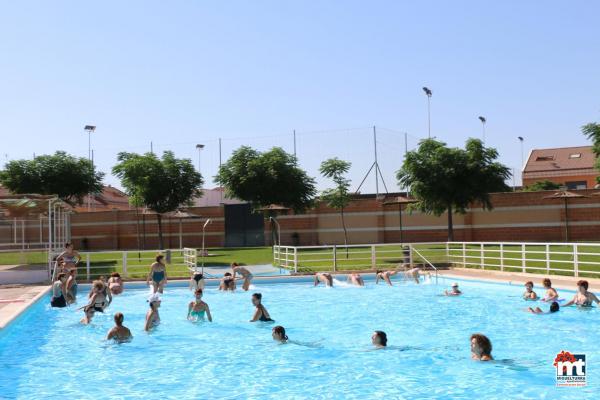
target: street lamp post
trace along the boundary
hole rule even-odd
[[[201,144],[197,144],[196,147],[196,148],[198,151],[198,172],[201,173],[201,152],[205,146],[206,145]]]
[[[92,164],[92,168],[93,166],[92,156],[91,143],[91,135],[94,131],[95,133],[96,126],[92,125],[85,125],[84,127],[84,131],[88,133],[88,159]],[[87,201],[88,205],[88,212],[91,211],[91,194],[88,193],[88,197]]]
[[[422,88],[426,95],[428,100],[428,138],[431,138],[431,127],[430,108],[430,100],[432,96],[432,92],[429,88],[425,87]]]
[[[522,175],[523,177],[523,172],[525,167],[524,162],[524,138],[520,136],[518,136],[518,140],[520,141],[521,161],[521,167]],[[523,181],[522,182],[522,186],[524,186]]]
[[[480,116],[477,118],[481,121],[482,125],[482,140],[485,145],[486,137],[486,133],[485,128],[486,122],[487,122],[485,117],[481,116]]]

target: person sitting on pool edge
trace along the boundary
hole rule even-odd
[[[332,287],[333,285],[333,278],[331,274],[326,272],[321,273],[317,272],[315,275],[314,282],[314,286],[318,286],[320,282],[321,283],[324,283],[326,287]]]
[[[546,290],[546,293],[543,299],[541,299],[542,301],[547,302],[553,302],[557,300],[559,296],[557,292],[552,286],[551,280],[547,278],[546,278],[542,280],[543,286]]]
[[[202,289],[197,289],[195,293],[195,300],[189,303],[188,310],[187,319],[193,321],[203,321],[205,314],[209,322],[212,322],[212,318],[208,304],[206,302],[202,301],[203,291]]]
[[[66,298],[67,288],[66,290],[67,275],[64,273],[59,273],[56,278],[56,280],[53,284],[52,289],[51,306],[58,308],[63,308],[67,306]]]
[[[387,336],[385,332],[381,331],[377,330],[379,331],[374,331],[371,338],[372,339],[372,343],[375,347],[377,349],[381,349],[386,347],[387,345]]]
[[[205,281],[203,273],[198,272],[194,272],[191,277],[190,280],[190,286],[189,284],[190,290],[191,290],[195,293],[198,289],[204,290],[205,285]]]
[[[572,299],[568,302],[563,305],[563,307],[572,305],[574,304],[581,307],[591,307],[594,301],[598,304],[600,304],[600,301],[597,296],[593,293],[588,291],[589,283],[585,280],[581,280],[577,282],[578,291]]]
[[[555,301],[551,303],[550,308],[548,313],[552,313],[557,312],[559,311],[560,307],[558,302]],[[530,313],[539,314],[547,314],[538,307],[535,308],[529,307],[528,310]]]
[[[153,293],[157,293],[158,292],[162,294],[164,290],[164,287],[167,283],[166,265],[164,259],[164,255],[160,254],[156,256],[155,261],[151,266],[150,271],[147,277],[146,284],[150,286],[150,279],[152,279]]]
[[[228,291],[235,291],[236,287],[235,280],[230,272],[226,272],[220,283],[219,288],[219,290]]]
[[[148,300],[149,305],[150,309],[147,311],[144,330],[148,332],[153,328],[160,324],[160,316],[158,310],[161,304],[160,296],[155,292]]]
[[[492,344],[490,340],[486,336],[482,334],[477,333],[471,335],[470,339],[471,345],[471,357],[473,360],[484,361],[489,361],[494,359],[491,354],[492,350]]]
[[[83,307],[82,308],[85,314],[80,323],[86,324],[86,325],[90,323],[96,312],[101,312],[103,313],[106,306],[107,301],[105,291],[105,284],[101,280],[97,280],[93,282],[91,293],[88,304]]]
[[[242,288],[244,291],[248,291],[253,277],[252,273],[247,269],[245,267],[241,266],[235,262],[234,261],[231,265],[233,276],[234,281],[237,273],[241,275],[244,280],[243,285],[242,283]]]
[[[379,280],[384,280],[388,285],[393,286],[390,277],[395,275],[399,272],[396,270],[390,270],[386,271],[378,270],[376,272],[376,284],[378,284]]]
[[[265,322],[275,322],[271,318],[266,308],[261,304],[262,298],[262,293],[254,293],[252,296],[252,303],[256,308],[254,315],[250,322],[254,322],[258,321]]]
[[[353,285],[358,286],[365,286],[364,281],[361,275],[357,273],[349,273],[347,276],[347,282],[348,282]]]
[[[123,325],[124,316],[121,312],[117,312],[114,316],[115,326],[108,331],[107,335],[106,340],[110,340],[114,339],[118,342],[124,342],[132,340],[132,335],[129,329]]]
[[[446,296],[458,296],[462,294],[463,293],[459,290],[459,286],[457,282],[454,282],[451,287],[451,291],[450,291],[445,290],[444,293]]]
[[[273,339],[281,344],[286,344],[288,340],[288,336],[286,334],[285,328],[282,326],[275,326],[272,330],[272,337]]]
[[[533,290],[534,285],[532,281],[527,281],[524,286],[525,286],[526,290],[523,294],[523,299],[526,300],[538,300],[538,296],[537,295]]]

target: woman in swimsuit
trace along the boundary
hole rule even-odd
[[[324,273],[316,273],[315,275],[314,282],[314,286],[320,285],[318,284],[320,283],[324,283],[326,287],[332,287],[333,285],[333,278],[331,274],[326,272]]]
[[[149,274],[147,278],[147,285],[150,285],[150,279],[152,279],[153,293],[160,292],[162,295],[164,287],[167,283],[166,266],[164,262],[164,256],[160,254],[156,256],[156,261],[151,266]]]
[[[108,280],[108,287],[111,293],[115,295],[121,294],[123,292],[124,288],[123,282],[118,272],[113,272]]]
[[[66,298],[65,293],[67,293],[66,285],[67,279],[67,275],[63,273],[59,273],[57,277],[55,283],[54,281],[52,289],[51,306],[53,307],[62,308],[67,306]]]
[[[123,326],[124,316],[122,313],[118,312],[114,316],[115,326],[109,331],[107,335],[106,340],[114,339],[116,341],[120,343],[129,341],[133,338],[131,332],[127,327]]]
[[[349,282],[351,284],[358,286],[364,286],[364,281],[360,274],[356,273],[349,273],[347,277],[347,282]]]
[[[154,327],[160,323],[160,318],[158,310],[161,304],[161,300],[159,296],[155,293],[148,300],[150,308],[147,312],[146,316],[146,320],[144,329],[147,333]]]
[[[74,250],[74,246],[69,241],[65,245],[65,249],[56,259],[59,264],[62,264],[64,269],[71,270],[75,270],[77,274],[77,264],[80,262],[81,258],[80,254]]]
[[[593,293],[588,291],[589,283],[585,280],[581,280],[577,282],[578,290],[578,294],[577,292],[573,299],[563,305],[563,307],[572,305],[574,304],[581,307],[592,307],[593,301],[600,305],[600,301],[597,296]]]
[[[480,361],[489,361],[494,359],[491,354],[492,350],[492,345],[490,340],[485,335],[481,334],[472,334],[470,338],[471,346],[471,355],[472,359]]]
[[[288,336],[286,334],[285,328],[282,326],[275,326],[272,330],[272,339],[282,344],[286,344],[288,340]]]
[[[523,294],[523,299],[528,300],[538,300],[537,294],[533,291],[533,289],[534,285],[532,281],[527,281],[525,284],[525,288],[526,288],[525,292]]]
[[[248,291],[253,277],[252,273],[247,269],[234,262],[231,265],[233,276],[234,281],[237,273],[238,273],[243,277],[244,281],[242,287],[243,291]]]
[[[75,303],[76,301],[76,297],[77,293],[78,285],[76,281],[76,271],[74,270],[70,270],[68,276],[68,278],[66,282],[66,288],[67,290],[66,295],[66,299],[69,304]]]
[[[275,322],[271,319],[269,314],[265,307],[261,303],[262,297],[262,293],[254,293],[252,296],[252,303],[256,308],[254,315],[250,322],[254,322],[258,321],[265,322]]]
[[[235,291],[236,286],[235,281],[231,273],[227,272],[224,275],[223,279],[221,281],[219,286],[219,290],[226,291]]]
[[[85,314],[80,323],[89,324],[97,311],[103,313],[106,306],[107,301],[105,293],[105,285],[101,280],[97,280],[93,282],[91,295],[89,298],[89,303],[82,308]]]
[[[103,284],[103,286],[102,293],[104,297],[104,301],[102,305],[103,310],[107,308],[112,302],[112,292],[109,290],[107,281],[105,276],[100,276],[98,280]],[[94,287],[92,286],[88,295],[88,298],[91,298],[94,293]]]
[[[543,281],[543,285],[546,290],[546,294],[542,301],[547,302],[554,302],[559,299],[558,298],[558,294],[557,292],[552,286],[551,280],[547,278],[546,277]]]
[[[205,285],[205,281],[204,277],[202,273],[194,273],[191,278],[190,281],[190,291],[191,289],[194,293],[199,289],[204,290]]]
[[[372,343],[376,348],[377,349],[381,349],[386,347],[387,345],[387,336],[385,332],[381,331],[374,331],[374,332],[371,339],[372,339]]]
[[[191,321],[203,321],[205,314],[209,322],[212,322],[212,318],[208,304],[206,302],[202,301],[203,291],[202,289],[197,289],[195,293],[195,300],[189,303],[187,319]]]
[[[389,286],[393,286],[391,282],[390,277],[397,274],[399,272],[396,270],[385,271],[377,270],[376,273],[376,284],[378,284],[379,280],[384,280]]]

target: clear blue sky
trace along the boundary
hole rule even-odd
[[[109,173],[118,151],[148,152],[152,140],[155,151],[170,150],[197,163],[196,143],[203,143],[202,171],[210,188],[218,165],[217,137],[223,137],[223,159],[243,143],[263,150],[277,144],[292,152],[292,129],[298,130],[297,147],[301,165],[316,177],[321,160],[335,155],[353,162],[351,176],[355,188],[373,161],[371,125],[379,128],[380,162],[389,191],[397,190],[394,174],[402,162],[405,130],[412,149],[427,132],[426,98],[420,87],[432,87],[432,134],[452,145],[462,145],[467,137],[482,135],[478,115],[487,117],[487,144],[499,149],[503,163],[519,169],[521,157],[517,136],[526,137],[525,149],[587,144],[579,129],[583,123],[600,120],[600,3],[591,1],[438,1],[416,2],[386,1],[80,1],[3,1],[0,8],[0,125],[2,161],[61,150],[87,157],[87,136],[82,132],[85,124],[98,125],[92,141],[97,165],[107,173],[106,183],[119,184]],[[373,178],[362,192],[375,190]],[[328,185],[319,178],[319,189]]]

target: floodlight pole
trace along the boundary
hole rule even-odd
[[[92,165],[92,170],[93,168],[92,154],[91,145],[91,136],[92,132],[94,132],[96,128],[96,126],[92,125],[85,125],[84,127],[84,131],[88,133],[88,159]],[[88,212],[92,211],[91,210],[91,193],[88,193],[88,197],[87,201],[88,205]]]
[[[197,144],[196,147],[196,148],[198,151],[198,172],[201,173],[201,152],[205,146],[206,145],[201,144]]]
[[[375,172],[376,184],[376,199],[379,198],[379,193],[378,172],[378,164],[377,145],[377,141],[376,128],[377,127],[373,126],[373,130],[374,150],[375,164],[374,164],[376,168]]]
[[[296,131],[294,128],[293,133],[293,143],[294,157],[297,157],[296,148]]]
[[[428,103],[428,137],[430,140],[431,136],[431,123],[430,106],[430,102],[432,95],[432,91],[427,87],[423,87],[423,90],[427,97]]]
[[[485,144],[486,138],[486,132],[485,128],[486,124],[487,121],[485,117],[481,116],[480,116],[477,118],[481,121],[482,125],[482,138],[483,144]]]

